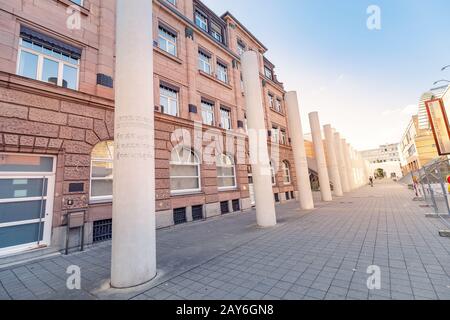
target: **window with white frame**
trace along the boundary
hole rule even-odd
[[[235,165],[233,160],[231,156],[224,154],[222,154],[217,157],[217,165],[216,163],[217,168],[218,186],[219,190],[236,188],[236,182]]]
[[[217,75],[217,79],[225,83],[228,83],[228,69],[226,65],[220,62],[217,62],[217,66],[216,71]]]
[[[275,104],[274,100],[274,96],[270,93],[268,94],[269,106],[270,108],[274,109],[274,105],[275,107],[274,102]]]
[[[195,21],[196,25],[205,31],[208,32],[208,17],[198,10],[196,10],[195,15]]]
[[[278,127],[274,126],[272,128],[272,142],[275,143],[279,143],[280,141],[280,131]]]
[[[91,168],[90,191],[90,201],[111,201],[113,193],[112,189],[113,181],[113,165],[114,145],[113,141],[105,141],[97,144],[93,149],[91,153]]]
[[[276,111],[281,113],[282,111],[282,104],[280,99],[278,97],[275,101],[275,109]]]
[[[207,125],[213,126],[215,117],[214,116],[214,104],[211,103],[206,101],[202,101],[201,104],[202,109],[202,113],[203,123]]]
[[[272,185],[275,186],[276,184],[276,171],[273,159],[271,162],[270,160],[271,171],[271,175]]]
[[[229,109],[221,107],[220,109],[221,121],[221,127],[226,130],[231,130],[232,125],[231,124],[231,112]]]
[[[237,43],[237,51],[239,56],[241,56],[246,50],[246,46],[242,41],[238,40]]]
[[[170,186],[172,194],[183,193],[192,193],[201,191],[200,174],[200,162],[196,153],[191,149],[183,147],[177,147],[171,151],[170,172]]]
[[[222,27],[221,27],[217,24],[213,22],[211,22],[211,35],[218,41],[222,43],[223,41],[223,34]]]
[[[168,87],[164,85],[160,85],[160,101],[161,111],[162,113],[174,116],[178,116],[178,95],[179,97],[178,91]]]
[[[177,56],[177,34],[173,32],[162,26],[159,26],[158,35],[158,45],[160,49],[174,56]]]
[[[291,180],[290,167],[289,163],[287,161],[283,161],[283,169],[282,167],[283,175],[283,181],[285,185],[287,185],[291,184]]]
[[[212,73],[211,66],[211,56],[202,51],[199,51],[199,70],[200,70],[208,74],[210,74]]]
[[[286,145],[288,144],[288,140],[287,136],[286,131],[285,129],[281,129],[280,132],[280,136],[281,144]]]
[[[79,70],[80,58],[67,52],[54,48],[49,45],[39,43],[32,40],[21,37],[20,42],[19,55],[17,69],[17,74],[21,76],[54,84],[66,88],[77,90],[78,88]]]

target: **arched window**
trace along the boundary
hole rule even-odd
[[[114,145],[113,141],[105,141],[97,144],[93,149],[91,156],[91,168],[90,191],[90,197],[91,201],[112,201],[113,169],[113,163]]]
[[[171,193],[175,194],[180,193],[192,193],[201,191],[200,174],[200,161],[194,150],[183,147],[178,147],[173,150],[171,154],[170,169],[170,181]]]
[[[287,161],[283,161],[282,167],[283,175],[283,181],[285,185],[287,185],[291,184],[291,180],[290,167],[289,163]]]
[[[231,156],[224,154],[222,154],[217,157],[217,166],[218,186],[219,190],[236,188],[236,184],[235,165],[233,160]]]

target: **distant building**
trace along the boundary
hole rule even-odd
[[[401,149],[402,167],[403,174],[406,175],[411,172],[418,170],[431,161],[439,156],[437,150],[434,138],[431,129],[423,129],[419,125],[419,116],[415,115],[411,119],[402,137],[400,148]]]
[[[393,178],[399,178],[403,176],[401,168],[401,163],[400,144],[396,143],[397,144],[389,144],[381,145],[375,149],[366,150],[361,152],[364,159],[369,162],[370,172],[375,175],[375,173],[381,169],[383,170],[385,176]]]

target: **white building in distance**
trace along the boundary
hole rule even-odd
[[[370,171],[374,176],[381,168],[384,172],[384,175],[389,178],[395,178],[399,179],[403,176],[401,168],[401,161],[400,146],[399,142],[394,144],[389,144],[381,145],[377,148],[363,151],[361,153],[364,159],[368,161],[370,166]]]

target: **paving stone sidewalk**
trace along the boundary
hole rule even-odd
[[[255,211],[234,214],[203,222],[157,231],[158,276],[153,282],[138,288],[125,291],[108,289],[110,255],[110,242],[91,247],[85,252],[45,259],[0,270],[0,299],[251,299],[309,299],[450,299],[450,238],[441,238],[437,232],[446,226],[438,219],[429,219],[424,216],[428,209],[419,206],[424,203],[411,201],[414,196],[404,185],[388,182],[378,182],[374,188],[364,187],[330,203],[319,203],[314,211],[306,212],[297,210],[295,202],[277,206],[278,226],[270,229],[258,229],[255,224]],[[69,265],[81,266],[82,290],[68,290],[66,286],[67,275],[66,270]],[[377,265],[381,271],[381,290],[369,290],[367,286],[367,267]]]

